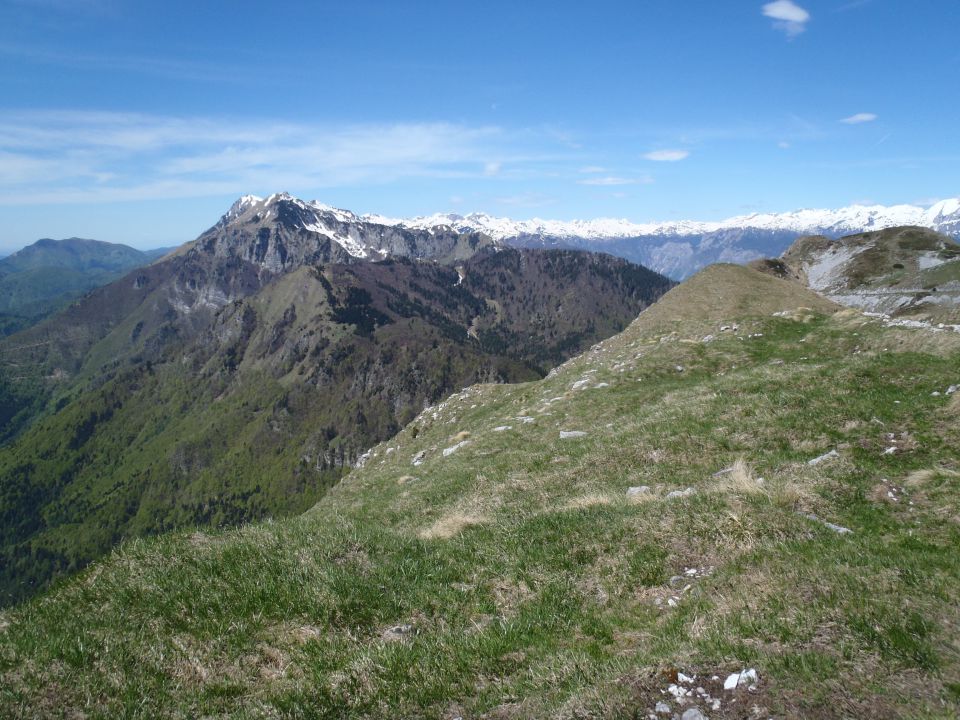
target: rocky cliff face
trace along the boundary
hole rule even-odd
[[[781,258],[793,274],[813,289],[842,304],[870,311],[938,322],[957,323],[960,319],[960,246],[947,236],[922,227],[901,227],[846,236],[835,240],[821,235],[804,237],[794,242]]]
[[[444,264],[465,259],[481,248],[494,244],[493,240],[479,232],[458,232],[450,228],[409,229],[366,221],[352,213],[313,202],[306,202],[284,193],[261,199],[248,195],[238,200],[217,224],[198,238],[190,252],[217,257],[237,257],[272,273],[282,273],[303,265],[382,260],[389,257],[435,260]]]

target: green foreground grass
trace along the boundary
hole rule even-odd
[[[955,717],[960,709],[960,397],[943,391],[960,380],[960,336],[884,327],[877,321],[834,308],[801,290],[743,268],[712,269],[679,288],[627,330],[533,384],[473,387],[426,411],[301,517],[218,533],[179,533],[126,544],[86,572],[0,618],[0,714],[12,717],[480,717],[647,718],[677,671],[710,678],[752,666],[761,676],[755,690],[724,694],[716,717]],[[682,317],[683,293],[725,297]],[[832,450],[838,454],[814,466],[807,461]],[[838,535],[822,520],[853,530]],[[561,430],[587,434],[561,440]]]

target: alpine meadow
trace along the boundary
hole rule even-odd
[[[9,0],[0,14],[0,718],[390,718],[436,720],[754,720],[960,717],[960,210],[956,28],[960,10],[947,0],[904,8],[887,0],[738,0],[728,3],[394,3],[135,3],[128,0]]]

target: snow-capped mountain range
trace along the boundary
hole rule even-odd
[[[281,192],[264,199],[250,195],[239,198],[212,231],[221,252],[233,247],[256,248],[261,263],[278,267],[310,257],[336,261],[339,256],[375,260],[389,256],[428,257],[456,252],[457,235],[462,233],[481,234],[500,244],[522,247],[559,247],[607,252],[641,264],[679,280],[714,262],[744,263],[756,258],[778,256],[799,236],[822,235],[832,238],[891,227],[912,225],[926,227],[954,237],[960,237],[960,198],[943,200],[927,208],[913,205],[875,206],[855,205],[834,210],[806,209],[783,213],[742,215],[718,222],[674,221],[659,223],[636,223],[623,219],[602,218],[591,220],[514,220],[481,213],[435,215],[403,219],[374,214],[360,215],[315,201],[303,201]],[[324,248],[263,235],[264,229],[279,224],[285,231],[301,232],[323,244]],[[262,236],[262,242],[236,244],[235,234]]]
[[[855,205],[834,210],[806,209],[783,213],[753,214],[733,217],[719,222],[675,221],[656,223],[636,223],[623,219],[604,218],[592,220],[559,221],[538,219],[516,221],[480,213],[464,215],[442,214],[406,219],[398,219],[375,215],[362,216],[369,222],[419,229],[444,226],[460,231],[479,231],[512,245],[577,247],[608,252],[642,264],[679,280],[712,262],[745,262],[759,257],[780,255],[798,236],[818,234],[834,238],[846,235],[898,226],[914,225],[930,228],[951,236],[960,236],[960,197],[941,201],[927,208],[913,205],[871,206]]]
[[[834,210],[804,209],[791,212],[741,215],[717,222],[673,221],[657,223],[635,223],[625,219],[605,218],[590,220],[559,221],[538,219],[516,221],[478,213],[465,215],[439,214],[408,219],[396,219],[367,214],[364,219],[375,222],[412,228],[425,228],[445,225],[458,229],[479,230],[497,239],[507,240],[523,235],[540,235],[561,238],[611,239],[654,236],[679,236],[700,235],[727,230],[750,228],[761,230],[806,233],[816,230],[831,234],[848,234],[896,226],[915,225],[937,229],[944,224],[960,225],[960,197],[941,201],[928,208],[913,205],[871,206],[855,205]]]

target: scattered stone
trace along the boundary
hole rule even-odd
[[[806,514],[805,517],[809,519],[822,524],[828,528],[839,534],[852,534],[852,530],[848,528],[823,520],[814,514]]]
[[[414,626],[410,624],[400,624],[387,629],[380,636],[387,641],[395,641],[403,639],[408,636],[415,634],[416,630]]]
[[[628,488],[626,493],[628,497],[633,496],[641,495],[649,492],[651,488],[645,485],[640,486],[632,486]]]
[[[574,382],[571,386],[571,390],[577,390],[583,387],[590,382],[588,379],[582,379]]]
[[[826,453],[810,460],[806,463],[810,466],[814,466],[820,464],[820,463],[839,456],[839,453],[834,449]]]
[[[941,395],[942,394],[938,391],[933,391],[931,394],[932,397],[940,397]]]
[[[594,389],[600,389],[605,388],[610,386],[609,383],[604,382],[600,382],[594,386]]]
[[[426,450],[421,450],[415,454],[412,458],[412,464],[415,466],[421,466],[426,456]]]
[[[442,451],[442,456],[447,457],[451,455],[459,449],[465,446],[470,444],[470,440],[464,440],[450,447],[446,448]]]
[[[500,426],[493,428],[493,432],[502,432],[514,429],[511,427],[513,426],[506,425],[502,425],[504,426]]]
[[[708,718],[696,707],[685,710],[681,717],[681,720],[708,720]]]
[[[777,366],[782,365],[786,362],[782,359],[772,359],[769,364],[771,365],[775,365]]]
[[[692,495],[696,493],[695,488],[689,487],[684,490],[675,490],[667,493],[666,497],[667,499],[687,497]]]
[[[678,682],[685,683],[687,684],[692,683],[696,680],[696,676],[691,677],[679,671],[677,675]]]
[[[655,707],[655,712],[658,714],[665,714],[669,715],[672,711],[670,705],[662,701],[658,701]]]
[[[676,365],[675,368],[676,371],[681,373],[684,372],[684,367],[681,365]]]
[[[756,690],[760,677],[754,667],[747,670],[742,670],[727,676],[727,679],[723,681],[723,690],[735,690],[739,687],[747,687],[748,690]]]
[[[883,455],[891,455],[895,454],[898,450],[897,446],[892,446],[887,448],[883,451]]]
[[[945,394],[947,395],[951,395],[959,391],[960,389],[960,385],[952,385],[946,390]]]
[[[535,423],[535,418],[528,416],[519,416],[515,419],[525,424]]]
[[[584,437],[588,434],[583,431],[560,431],[560,439],[575,439]]]

